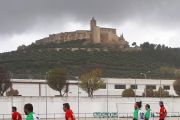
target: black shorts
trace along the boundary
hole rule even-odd
[[[161,120],[165,120],[163,119],[158,119]]]

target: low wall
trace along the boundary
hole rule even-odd
[[[79,112],[80,117],[85,117],[83,116],[89,117],[93,117],[93,113],[97,112],[124,113],[132,114],[133,110],[133,105],[134,107],[135,98],[126,98],[114,97],[110,98],[104,97],[96,97],[92,99],[91,98],[83,97],[77,98],[79,97],[70,97],[66,98],[54,97],[0,97],[0,114],[11,114],[11,109],[12,105],[17,107],[19,112],[23,114],[23,110],[24,104],[28,103],[32,103],[34,107],[34,111],[38,114],[46,115],[46,113],[50,116],[48,117],[53,117],[54,115],[55,114],[60,116],[64,116],[62,106],[62,104],[67,102],[70,103],[71,107],[75,114]],[[159,107],[158,103],[160,100],[164,101],[165,105],[167,109],[168,113],[173,112],[180,112],[180,98],[161,98],[163,99],[157,98],[137,98],[136,100],[139,101],[141,100],[143,102],[143,106],[142,110],[144,110],[144,105],[148,103],[149,104],[150,104],[153,111],[154,112],[155,112],[159,111]]]

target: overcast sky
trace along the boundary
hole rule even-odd
[[[95,17],[99,26],[117,28],[118,32],[117,33],[119,36],[122,32],[126,40],[131,43],[136,42],[139,44],[148,41],[152,43],[160,44],[164,44],[168,46],[175,47],[180,47],[180,0],[0,0],[0,52],[5,52],[15,50],[18,46],[23,44],[27,45],[32,43],[41,38],[48,36],[48,34],[70,31],[81,29],[89,29],[89,21],[93,15]]]

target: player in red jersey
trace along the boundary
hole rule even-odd
[[[160,107],[160,111],[159,114],[158,112],[159,116],[160,119],[158,120],[165,120],[165,119],[167,115],[167,111],[165,107],[164,108],[164,104],[163,101],[160,101],[159,103]]]
[[[16,107],[12,107],[12,120],[22,120],[22,116],[21,115],[18,111],[17,113],[17,108]]]
[[[75,120],[75,117],[73,112],[70,108],[70,107],[69,103],[64,103],[63,105],[63,109],[65,113],[65,119],[68,120]]]

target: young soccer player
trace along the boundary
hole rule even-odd
[[[151,120],[151,116],[152,112],[151,113],[150,105],[148,104],[146,104],[145,108],[146,110],[145,115],[145,119],[143,120]]]
[[[144,112],[141,110],[142,104],[141,100],[140,102],[136,102],[134,106],[135,110],[134,111],[134,115],[133,120],[144,120]]]
[[[40,120],[40,119],[33,111],[33,105],[29,103],[27,104],[25,104],[24,107],[24,111],[26,115],[27,115],[26,120]]]
[[[65,113],[65,119],[68,120],[75,120],[75,118],[74,114],[70,108],[70,107],[69,103],[64,103],[63,105],[63,109]]]
[[[21,115],[18,111],[17,113],[17,108],[16,107],[12,107],[12,120],[22,120],[22,116]]]
[[[138,118],[138,110],[139,112],[136,102],[134,105],[134,111],[133,120],[137,120]]]
[[[159,114],[159,120],[165,120],[165,119],[167,115],[167,111],[162,100],[161,102],[160,100],[159,104],[160,108],[160,112],[156,114]]]

